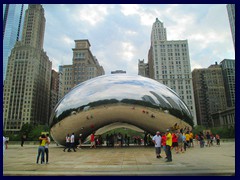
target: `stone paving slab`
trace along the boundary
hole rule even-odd
[[[169,176],[169,175],[176,176],[189,175],[187,176],[204,175],[226,175],[230,176],[235,175],[235,142],[223,142],[220,147],[215,146],[200,148],[198,144],[193,148],[188,148],[186,152],[177,154],[172,149],[173,158],[173,162],[165,162],[165,158],[157,159],[155,156],[155,151],[154,147],[132,147],[112,148],[102,147],[95,149],[90,149],[88,146],[74,152],[63,152],[63,147],[54,145],[50,145],[49,153],[49,164],[36,164],[36,160],[38,145],[26,145],[22,147],[19,145],[9,145],[9,149],[6,150],[3,160],[3,175],[6,176],[63,176],[98,176],[127,175],[134,176],[138,175]],[[165,157],[164,153],[160,154]]]

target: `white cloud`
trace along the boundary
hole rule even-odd
[[[132,15],[139,14],[139,5],[135,4],[122,4],[121,6],[120,4],[121,12],[126,16]]]
[[[125,4],[121,5],[113,4],[108,5],[100,4],[78,4],[50,5],[44,4],[46,21],[46,27],[44,44],[44,48],[53,64],[57,70],[59,65],[68,64],[72,64],[72,48],[74,48],[74,40],[81,39],[89,39],[91,46],[91,51],[97,58],[107,74],[114,70],[120,69],[125,70],[130,74],[138,74],[137,69],[138,59],[144,59],[147,63],[148,52],[150,45],[150,38],[152,25],[157,18],[163,22],[166,29],[168,40],[188,40],[191,64],[192,68],[207,67],[216,61],[219,62],[225,58],[235,59],[233,44],[227,14],[226,6],[222,4],[191,5],[146,4],[142,5],[138,4]]]
[[[81,10],[77,9],[74,11],[76,12],[71,14],[71,15],[74,21],[77,22],[85,21],[86,22],[93,26],[97,25],[97,23],[104,21],[106,15],[107,17],[108,13],[108,9],[112,7],[107,5],[92,4],[91,5],[78,5],[79,7],[81,6]]]
[[[135,49],[133,45],[129,42],[122,42],[122,49],[120,53],[120,56],[121,54],[123,58],[121,58],[127,61],[129,61],[133,58],[134,54],[134,49]]]
[[[65,35],[61,38],[63,42],[64,43],[65,43],[69,45],[72,45],[73,47],[74,43],[74,40],[69,37]]]

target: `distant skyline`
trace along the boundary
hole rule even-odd
[[[167,40],[188,40],[190,57],[191,69],[208,67],[216,62],[220,62],[224,59],[235,59],[235,53],[232,40],[230,27],[227,13],[226,4],[105,4],[44,4],[46,22],[44,44],[44,49],[52,62],[53,69],[58,71],[59,65],[65,65],[72,64],[72,49],[75,45],[74,40],[84,39],[88,39],[91,45],[90,49],[92,53],[98,60],[105,70],[106,75],[112,71],[119,70],[125,70],[127,74],[134,75],[138,75],[138,59],[144,59],[146,63],[150,46],[150,39],[152,26],[157,17],[162,22],[167,30]]]

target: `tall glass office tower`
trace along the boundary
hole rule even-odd
[[[232,36],[234,47],[235,49],[235,4],[227,4],[227,9],[229,20],[231,30]]]
[[[15,42],[21,40],[22,31],[23,27],[25,10],[27,9],[27,5],[21,4],[3,4],[3,80],[5,80],[6,73],[7,69],[8,62],[8,58],[11,52],[11,51],[15,44]]]

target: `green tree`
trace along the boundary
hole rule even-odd
[[[199,134],[199,132],[203,132],[203,130],[206,130],[206,127],[199,125],[198,125],[194,127],[193,130],[193,134]]]
[[[28,139],[31,140],[35,141],[36,139],[37,141],[42,132],[49,132],[49,127],[45,125],[39,125],[37,126],[36,126],[32,129],[28,135]]]
[[[23,124],[21,129],[20,132],[19,136],[21,139],[21,137],[24,133],[27,137],[28,140],[28,137],[34,126],[32,124],[26,123],[27,124]]]

